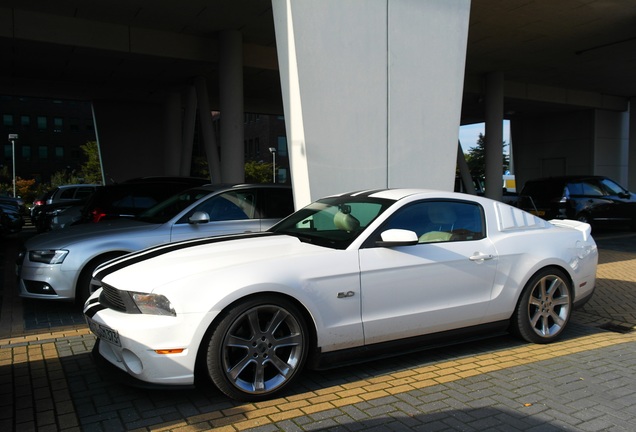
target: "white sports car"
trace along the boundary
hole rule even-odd
[[[295,380],[303,366],[322,368],[341,363],[444,343],[459,338],[510,330],[529,342],[548,343],[562,335],[574,308],[588,300],[594,291],[598,252],[587,223],[565,220],[545,221],[514,207],[484,198],[440,191],[395,189],[357,192],[324,198],[294,213],[264,233],[216,237],[173,243],[133,253],[101,265],[94,274],[93,282],[98,288],[85,304],[86,321],[99,339],[94,352],[140,382],[155,385],[192,385],[199,376],[209,377],[224,394],[236,399],[254,401],[273,397]]]

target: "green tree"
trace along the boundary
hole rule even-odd
[[[90,141],[80,147],[84,154],[86,161],[80,166],[79,175],[83,180],[84,183],[88,183],[101,184],[103,180],[101,163],[98,146],[96,141]]]
[[[271,183],[273,179],[273,165],[270,163],[253,161],[249,161],[245,163],[245,178],[246,182],[251,183]]]
[[[473,177],[485,177],[486,158],[485,139],[485,135],[480,133],[475,147],[471,147],[465,155],[468,166]],[[504,153],[502,160],[502,175],[509,166],[509,156]],[[504,150],[507,145],[504,140],[503,144]]]

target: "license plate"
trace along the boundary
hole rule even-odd
[[[114,345],[121,347],[121,344],[118,332],[114,330],[107,326],[98,323],[87,317],[87,322],[90,329],[94,334],[102,340],[106,341]]]

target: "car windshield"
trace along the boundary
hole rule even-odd
[[[192,204],[204,197],[212,193],[212,191],[208,189],[190,189],[173,196],[165,200],[146,210],[134,219],[144,222],[160,224],[167,222]]]
[[[391,205],[394,201],[382,199],[374,199],[367,197],[357,197],[349,195],[340,197],[329,197],[315,202],[291,215],[270,229],[270,232],[294,236],[305,242],[336,249],[345,249],[360,235],[363,230]]]

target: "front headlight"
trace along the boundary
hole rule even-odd
[[[59,264],[63,262],[68,253],[68,250],[33,250],[29,252],[29,260],[32,262],[38,262],[48,264]]]
[[[148,314],[170,316],[176,316],[176,313],[169,300],[165,296],[157,294],[153,294],[134,292],[129,292],[130,296],[141,313]]]

